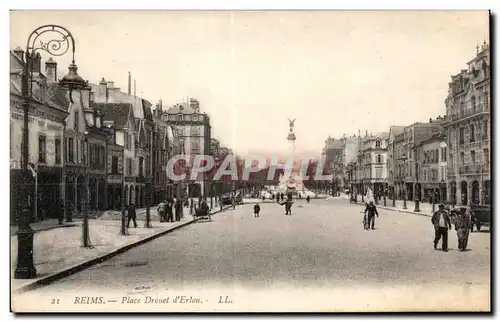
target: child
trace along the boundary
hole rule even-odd
[[[260,207],[258,203],[254,205],[254,217],[259,217],[260,209]]]

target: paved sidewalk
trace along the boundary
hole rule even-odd
[[[50,230],[55,229],[59,229],[69,227],[73,227],[78,224],[79,219],[74,219],[74,222],[69,222],[68,224],[65,220],[62,225],[60,225],[58,219],[48,219],[43,221],[32,223],[30,224],[31,228],[36,232]],[[17,230],[18,232],[19,226],[16,224],[10,226],[10,236],[16,236]]]
[[[50,282],[107,259],[130,248],[175,229],[195,221],[188,210],[184,209],[184,217],[178,222],[160,223],[156,210],[151,210],[152,228],[144,228],[145,222],[145,212],[138,211],[137,216],[138,228],[128,228],[129,235],[120,235],[121,221],[117,220],[121,216],[120,212],[109,212],[98,219],[89,219],[89,236],[93,248],[82,248],[82,221],[74,222],[74,226],[58,230],[38,230],[34,236],[34,264],[37,271],[37,279],[13,279],[17,258],[18,247],[17,242],[17,236],[11,236],[11,292],[22,292]],[[213,212],[221,210],[215,208]]]

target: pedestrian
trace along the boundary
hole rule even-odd
[[[309,205],[310,201],[310,197],[311,196],[307,195],[306,200],[306,201]]]
[[[65,212],[64,202],[63,202],[60,200],[58,200],[56,204],[58,204],[58,207],[56,208],[59,208],[58,223],[59,225],[63,225],[64,216]]]
[[[259,217],[260,209],[260,207],[258,203],[257,202],[254,206],[254,217]]]
[[[375,218],[375,214],[378,218],[378,212],[375,205],[373,201],[370,201],[366,206],[364,213],[368,215],[367,217],[368,223],[367,227],[370,229],[374,230]]]
[[[131,220],[132,221],[133,221],[135,229],[136,227],[137,229],[136,214],[135,204],[131,203],[128,208],[128,219],[127,228],[129,228]]]
[[[203,198],[200,204],[201,215],[202,214],[204,216],[208,216],[210,209],[206,200],[206,198]]]
[[[274,202],[275,196],[274,192],[271,196],[271,200],[273,200]]]
[[[167,222],[174,222],[173,209],[173,200],[172,198],[168,198],[168,199],[166,202],[166,210]]]
[[[236,201],[234,195],[231,197],[231,203],[234,211],[236,205]]]
[[[291,215],[291,210],[293,202],[291,199],[287,199],[284,203],[281,203],[281,205],[285,205],[285,215]]]
[[[183,209],[183,204],[180,198],[177,198],[176,202],[175,203],[175,219],[176,221],[180,221],[182,217]]]
[[[435,230],[435,236],[433,244],[434,244],[434,249],[437,249],[437,244],[442,237],[442,250],[446,252],[448,251],[448,229],[451,229],[451,223],[450,218],[448,214],[444,209],[444,204],[439,204],[439,210],[434,213],[431,220]]]
[[[158,204],[157,211],[160,217],[160,222],[164,222],[166,219],[166,201],[164,200]]]
[[[471,224],[470,216],[467,212],[465,207],[460,207],[460,211],[455,219],[455,229],[457,233],[458,243],[458,249],[462,252],[466,250],[467,248],[468,239],[469,235],[469,231]]]
[[[265,194],[262,194],[262,201],[265,201],[266,197]]]

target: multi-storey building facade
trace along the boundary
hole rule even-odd
[[[404,131],[404,126],[390,126],[388,138],[387,161],[387,167],[388,175],[387,179],[388,191],[388,195],[391,199],[395,197],[397,198],[401,196],[400,192],[402,183],[401,176],[401,152],[403,148],[403,144],[404,140],[403,136],[401,135]]]
[[[323,149],[322,154],[325,158],[325,170],[329,175],[333,175],[333,180],[327,190],[331,191],[331,193],[337,192],[341,188],[344,175],[343,162],[343,142],[344,141],[329,137],[325,141],[325,145]]]
[[[444,119],[439,118],[435,121],[429,120],[429,123],[420,123],[418,122],[404,128],[404,148],[405,152],[404,157],[406,169],[405,174],[405,187],[408,200],[420,200],[422,196],[422,187],[419,176],[419,171],[418,169],[420,165],[418,162],[419,158],[419,144],[441,130],[441,123]]]
[[[387,188],[387,160],[388,138],[388,132],[383,132],[374,135],[370,135],[364,138],[363,143],[363,148],[362,153],[363,157],[363,178],[365,186],[370,187],[370,188],[376,196],[382,196]]]
[[[448,176],[447,185],[448,199],[451,203],[464,205],[475,204],[490,204],[491,197],[490,128],[490,104],[491,96],[490,79],[491,75],[490,48],[488,44],[484,43],[481,48],[477,47],[476,57],[467,63],[469,68],[462,70],[459,74],[452,76],[447,97],[445,101],[447,113],[447,121],[443,125],[446,131],[449,152],[448,161]]]
[[[36,174],[29,183],[29,202],[34,212],[36,204],[37,212],[34,219],[43,219],[49,217],[59,217],[63,208],[61,204],[63,185],[63,146],[65,119],[68,115],[69,102],[67,100],[61,103],[55,96],[49,76],[41,72],[41,59],[40,54],[32,57],[34,81],[32,87],[33,96],[30,102],[28,130],[29,134],[29,162],[36,170]],[[22,180],[22,168],[23,134],[24,127],[23,118],[22,75],[26,57],[21,49],[18,48],[10,52],[10,158],[11,194],[10,198],[11,204],[11,220],[16,220],[21,210],[20,206],[24,204],[23,196],[20,192]],[[62,96],[66,97],[66,90]]]
[[[187,167],[191,167],[193,164],[190,164],[196,155],[210,154],[211,132],[210,117],[205,113],[200,113],[200,105],[198,101],[194,99],[190,99],[188,103],[177,104],[167,110],[162,114],[162,118],[167,124],[172,126],[175,134],[179,139],[183,150],[189,160]],[[201,197],[205,195],[209,192],[203,176],[193,181],[188,180],[189,184],[187,193],[191,197]]]
[[[447,161],[447,151],[446,138],[443,131],[436,133],[429,138],[421,141],[417,147],[419,159],[418,161],[419,167],[419,176],[422,187],[422,195],[423,197],[421,201],[426,202],[440,202],[446,200]]]

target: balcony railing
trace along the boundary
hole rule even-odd
[[[461,119],[481,113],[486,112],[488,112],[487,111],[486,107],[484,107],[478,106],[475,111],[471,110],[459,111],[460,112],[451,116],[451,121],[455,121]]]
[[[474,164],[472,165],[467,165],[459,167],[459,174],[466,174],[464,175],[471,174],[475,174],[488,173],[489,171],[489,164]]]

